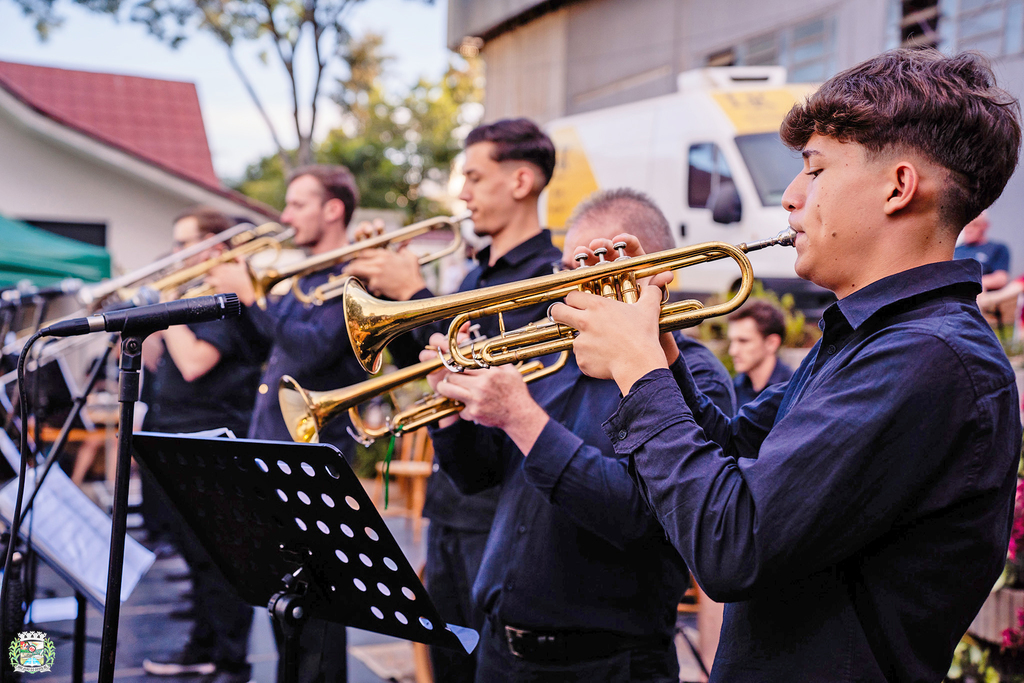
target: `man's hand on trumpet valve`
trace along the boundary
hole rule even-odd
[[[551,317],[557,322],[571,326],[579,332],[572,347],[580,369],[590,377],[615,380],[624,396],[635,382],[654,369],[667,367],[678,355],[678,350],[669,333],[659,334],[659,322],[662,299],[662,288],[672,281],[672,273],[665,272],[639,283],[641,290],[640,298],[634,305],[584,292],[571,292],[563,303],[552,306]],[[586,265],[595,265],[600,262],[593,251],[603,248],[613,254],[612,244],[622,241],[626,243],[625,255],[631,257],[645,254],[638,240],[633,235],[621,234],[612,239],[596,239],[587,247],[578,247],[576,255],[586,254]]]
[[[427,286],[420,272],[420,266],[417,254],[404,246],[396,251],[388,249],[368,249],[362,252],[346,266],[345,273],[359,279],[372,294],[398,301],[406,301]]]
[[[386,225],[382,219],[378,218],[371,221],[361,221],[352,232],[352,240],[357,242],[384,234],[386,230]]]
[[[252,306],[255,302],[256,297],[252,282],[252,278],[247,265],[240,259],[233,263],[227,263],[216,266],[206,275],[205,282],[214,288],[217,293],[236,293],[241,303],[247,306]]]

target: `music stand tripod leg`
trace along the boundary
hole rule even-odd
[[[298,578],[306,572],[303,566],[293,574],[286,574],[282,579],[285,588],[271,597],[267,608],[271,617],[280,630],[283,637],[283,647],[281,668],[283,683],[296,683],[298,679],[298,669],[300,638],[303,627],[308,618],[306,600],[309,594],[308,585],[305,580]]]

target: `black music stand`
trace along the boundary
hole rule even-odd
[[[136,460],[153,475],[198,541],[242,599],[256,606],[266,606],[286,637],[284,657],[286,681],[294,681],[297,663],[295,647],[303,621],[312,617],[419,642],[472,652],[480,637],[473,629],[445,624],[408,561],[340,451],[328,444],[304,444],[235,439],[218,439],[139,432],[134,437]]]

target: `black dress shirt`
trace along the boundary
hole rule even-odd
[[[551,244],[550,231],[545,229],[517,246],[489,265],[490,247],[483,248],[477,256],[479,265],[469,273],[463,281],[459,291],[467,291],[483,287],[508,283],[553,273],[553,265],[561,258],[561,252]],[[435,466],[435,472],[428,480],[423,515],[431,520],[431,524],[441,524],[461,530],[486,533],[490,529],[497,503],[498,493],[496,489],[479,490],[472,495],[461,494],[448,477]],[[547,303],[513,310],[504,316],[505,328],[511,330],[541,320],[546,315]],[[483,336],[490,337],[500,333],[496,315],[476,320]],[[419,332],[418,348],[422,350],[431,331],[448,330],[445,324]]]
[[[507,624],[536,629],[569,630],[599,630],[664,641],[672,638],[678,602],[689,581],[686,567],[643,502],[627,471],[627,457],[616,455],[601,430],[601,421],[615,410],[621,395],[614,383],[585,377],[571,356],[565,368],[530,385],[531,395],[551,416],[527,458],[502,431],[459,421],[444,429],[433,429],[435,451],[442,467],[463,490],[473,491],[501,484],[497,513],[473,591],[474,601],[487,613]],[[731,412],[730,378],[721,363],[699,343],[686,339],[681,350],[697,372],[699,385],[712,391],[726,390],[726,408]]]
[[[755,390],[749,377],[746,373],[738,373],[733,381],[736,398],[738,407],[754,401],[765,389],[774,385],[789,381],[793,374],[793,370],[783,363],[780,359],[776,358],[775,365],[767,383],[761,391]]]
[[[190,432],[227,426],[237,437],[244,437],[249,427],[262,363],[267,354],[267,346],[263,340],[245,332],[244,327],[236,318],[188,325],[197,339],[211,344],[220,354],[218,362],[202,376],[190,382],[185,380],[166,349],[161,356],[155,371],[147,374],[148,410],[144,419],[145,429],[166,432]]]
[[[966,260],[926,265],[882,279],[828,307],[822,320],[823,336],[787,385],[771,388],[729,421],[695,388],[684,363],[650,373],[635,384],[605,428],[618,454],[631,457],[639,487],[674,545],[710,598],[728,602],[712,681],[939,681],[944,677],[955,646],[984,601],[1005,563],[1021,442],[1018,402],[1013,370],[974,301],[980,289],[980,267]]]
[[[296,379],[302,387],[311,390],[332,390],[365,380],[367,376],[353,353],[345,328],[341,298],[336,298],[318,306],[305,306],[290,291],[263,311],[256,306],[246,307],[243,318],[273,343],[257,394],[253,418],[248,437],[263,440],[292,441],[280,409],[278,397],[278,382],[285,373]],[[351,424],[346,415],[335,419],[321,430],[319,441],[337,446],[348,460],[352,461],[356,445],[345,429]],[[301,282],[302,291],[308,291],[341,271],[339,267],[304,277]]]

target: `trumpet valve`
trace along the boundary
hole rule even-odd
[[[601,279],[599,283],[599,294],[607,298],[619,298],[619,291],[614,277],[607,277]],[[598,257],[599,261],[598,265],[608,263],[605,257],[607,253],[607,249],[603,247],[594,250],[594,254]]]
[[[581,253],[574,256],[574,259],[577,263],[579,268],[587,267],[586,260],[587,262],[588,257],[585,253]],[[591,293],[595,293],[592,283],[585,282],[579,284],[578,287],[579,291]]]

